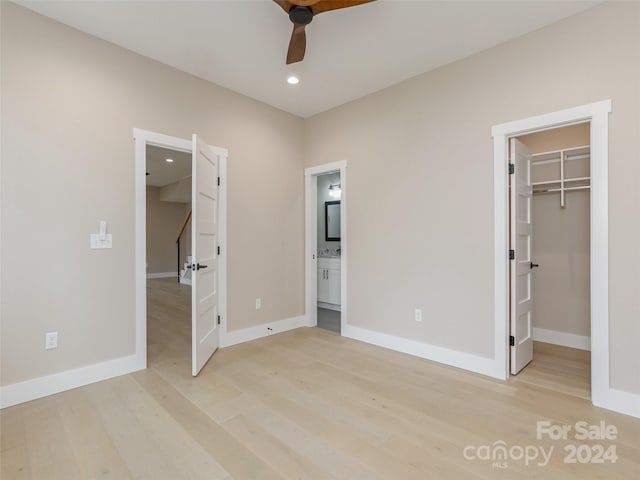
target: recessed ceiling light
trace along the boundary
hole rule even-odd
[[[174,161],[174,160],[170,158],[166,158],[166,162],[169,163],[173,163]]]
[[[295,85],[299,83],[299,78],[295,76],[289,76],[287,80],[288,83],[292,85]]]

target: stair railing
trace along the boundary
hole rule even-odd
[[[193,211],[189,210],[177,236],[176,242],[177,246],[177,281],[180,282],[181,261],[180,254],[180,245],[181,239],[191,218],[192,212]]]

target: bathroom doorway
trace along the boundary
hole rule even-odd
[[[305,269],[306,321],[307,326],[316,326],[345,336],[347,326],[347,279],[346,182],[346,160],[305,169],[306,253]]]
[[[341,334],[340,321],[341,302],[340,293],[341,233],[340,229],[341,209],[341,194],[340,171],[317,176],[317,257],[318,261],[317,282],[317,327]]]

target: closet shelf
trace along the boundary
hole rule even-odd
[[[590,160],[590,146],[586,145],[572,148],[550,151],[532,155],[531,167],[559,163],[560,169],[560,179],[538,181],[531,184],[533,194],[560,192],[560,207],[564,209],[566,205],[565,198],[567,191],[590,190],[590,176],[573,177],[567,178],[565,165],[567,161],[580,160]]]
[[[558,184],[562,183],[562,180],[550,180],[549,181],[545,181],[533,182],[531,186],[548,185]],[[564,179],[564,183],[574,182],[585,181],[590,181],[590,177],[577,177],[573,178],[570,178]]]
[[[553,163],[559,163],[562,157],[566,160],[570,161],[590,158],[590,145],[585,145],[583,146],[576,147],[560,150],[556,150],[544,152],[532,155],[532,166]]]

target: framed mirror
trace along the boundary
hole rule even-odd
[[[325,203],[325,241],[340,241],[340,225],[341,221],[340,216],[340,201],[329,201]]]

